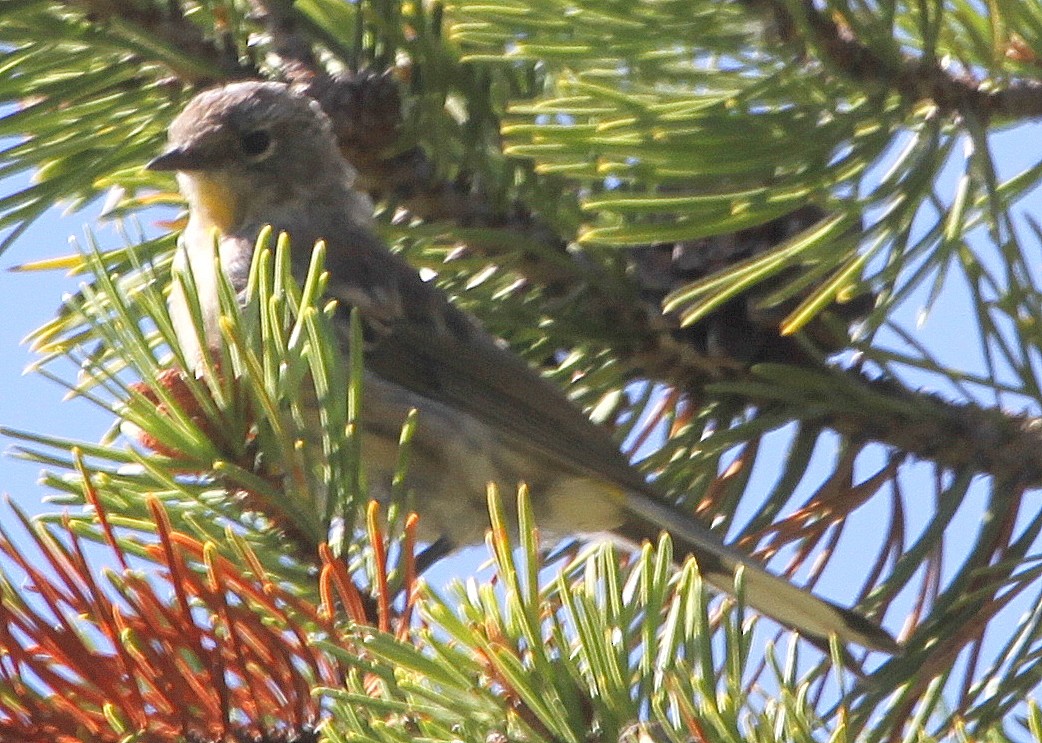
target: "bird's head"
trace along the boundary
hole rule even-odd
[[[195,218],[203,220],[205,226],[228,232],[248,222],[266,221],[268,212],[292,205],[306,194],[322,193],[323,188],[339,189],[350,182],[351,170],[338,151],[328,120],[316,101],[280,83],[251,82],[235,83],[203,92],[193,98],[169,128],[169,147],[146,166],[153,171],[177,171],[179,183]]]

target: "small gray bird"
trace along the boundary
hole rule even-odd
[[[671,506],[624,457],[608,434],[589,421],[562,393],[500,344],[385,246],[369,227],[371,204],[352,187],[353,171],[340,155],[327,118],[314,100],[280,83],[239,82],[195,96],[169,128],[169,148],[147,165],[152,170],[175,171],[190,210],[176,262],[191,266],[199,291],[208,339],[219,338],[213,233],[217,231],[220,265],[237,291],[245,286],[258,234],[267,224],[290,235],[296,276],[302,278],[316,240],[327,242],[328,295],[339,302],[337,321],[346,326],[347,308],[357,307],[366,329],[362,454],[371,484],[388,480],[393,472],[399,431],[410,408],[419,411],[409,472],[424,537],[457,546],[481,542],[487,527],[486,492],[489,481],[511,493],[519,481],[528,483],[537,523],[552,536],[612,532],[636,544],[668,531],[680,556],[694,555],[706,580],[723,591],[733,591],[736,569],[742,565],[748,604],[820,644],[833,634],[843,641],[894,654],[900,648],[889,634],[857,613],[833,604],[768,573],[753,558],[724,544],[692,517]],[[179,339],[188,354],[199,353],[195,330],[179,290],[175,288],[170,303]]]

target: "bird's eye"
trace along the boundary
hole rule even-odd
[[[271,140],[270,136],[266,131],[260,130],[254,130],[242,134],[240,138],[240,147],[243,153],[250,157],[257,157],[266,153],[271,148]]]

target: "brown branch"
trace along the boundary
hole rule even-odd
[[[783,41],[804,46],[806,39],[799,32],[806,33],[828,67],[860,84],[875,84],[896,91],[909,102],[931,101],[945,114],[955,113],[985,121],[995,118],[1008,119],[1026,119],[1042,117],[1042,83],[1032,80],[1018,80],[1002,88],[990,89],[991,81],[978,81],[968,73],[958,73],[946,69],[932,60],[921,59],[903,54],[891,60],[855,37],[849,27],[816,8],[811,0],[804,0],[800,17],[794,17],[783,0],[750,0],[750,4],[765,8],[771,14],[776,31]]]
[[[870,394],[890,403],[906,404],[908,412],[884,414],[878,408],[846,411],[827,417],[828,426],[855,439],[874,440],[947,468],[958,470],[968,468],[984,473],[1009,486],[1022,487],[1039,487],[1042,483],[1042,419],[969,403],[955,403],[933,394],[908,389],[894,380],[866,380],[851,373],[850,378]]]
[[[301,31],[292,3],[284,0],[251,0],[250,4],[253,9],[253,18],[265,25],[271,38],[273,51],[280,57],[282,72],[288,82],[305,84],[317,77],[325,77],[326,73],[315,56],[312,47],[312,40]]]
[[[797,420],[819,423],[857,441],[881,443],[893,449],[952,470],[970,469],[1017,487],[1042,487],[1042,418],[966,403],[952,402],[937,395],[908,388],[895,379],[869,379],[856,371],[793,369],[790,383],[771,378],[769,392],[741,393],[743,385],[757,391],[765,388],[764,379],[748,366],[711,364],[677,342],[662,343],[663,335],[649,328],[649,342],[635,351],[622,346],[621,361],[630,363],[632,378],[651,378],[668,382],[698,400],[705,399],[707,387],[721,381],[742,403],[781,412]],[[808,394],[800,375],[834,375],[829,394],[818,397]],[[636,333],[634,325],[617,329]],[[822,388],[820,380],[816,380],[813,388]],[[794,398],[801,401],[795,404],[788,401]]]
[[[231,35],[225,32],[220,43],[204,35],[202,29],[184,16],[178,3],[171,0],[165,12],[157,5],[143,5],[127,0],[66,0],[67,5],[82,10],[91,22],[103,26],[107,24],[141,39],[158,40],[161,44],[177,50],[185,61],[184,65],[168,58],[163,60],[182,83],[204,85],[222,80],[258,76],[257,70],[242,63]],[[209,74],[206,70],[215,70],[217,75]]]

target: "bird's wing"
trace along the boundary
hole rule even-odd
[[[565,470],[586,474],[630,489],[644,487],[643,477],[631,467],[607,432],[591,422],[559,389],[539,375],[519,357],[503,347],[471,317],[451,305],[439,289],[423,281],[411,266],[387,250],[379,239],[364,229],[340,231],[336,243],[328,243],[326,266],[330,274],[326,292],[347,308],[359,307],[365,324],[367,347],[364,360],[369,371],[408,390],[465,413],[501,433],[561,463]]]

